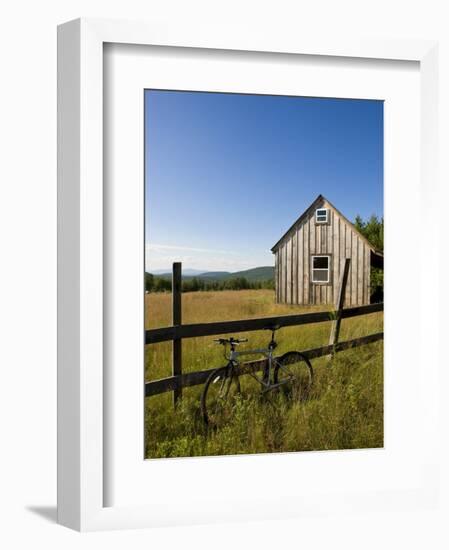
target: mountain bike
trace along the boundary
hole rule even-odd
[[[279,357],[274,357],[274,351],[278,345],[275,339],[275,333],[279,326],[270,326],[264,328],[271,331],[271,340],[266,348],[237,351],[235,348],[249,339],[220,338],[213,341],[224,347],[224,353],[227,364],[212,371],[205,383],[201,398],[201,414],[206,425],[210,427],[219,427],[223,425],[231,418],[236,400],[241,395],[240,372],[240,360],[241,356],[262,355],[265,359],[261,375],[251,371],[247,373],[259,383],[262,395],[275,390],[281,391],[300,401],[306,400],[309,395],[314,375],[312,366],[308,358],[302,353],[298,351],[290,351]],[[227,346],[229,346],[229,354],[227,354]]]

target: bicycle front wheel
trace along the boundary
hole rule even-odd
[[[307,399],[310,393],[314,375],[312,366],[308,358],[300,352],[292,351],[285,354],[275,360],[274,377],[273,375],[274,384],[279,384],[279,388],[283,388],[287,391],[292,393],[293,398],[303,401]]]
[[[237,396],[240,392],[240,385],[238,377],[232,371],[229,367],[220,367],[212,372],[207,379],[203,391],[201,398],[201,411],[204,422],[208,427],[219,428],[228,422],[231,417]]]

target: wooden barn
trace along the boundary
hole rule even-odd
[[[325,197],[319,195],[316,199],[271,249],[275,256],[275,277],[276,299],[277,303],[296,304],[333,304],[341,273],[343,269],[345,258],[351,258],[345,298],[345,307],[370,304],[370,266],[383,267],[383,255],[374,249],[368,241],[343,214],[336,209]]]

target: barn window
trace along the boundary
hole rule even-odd
[[[327,209],[322,208],[316,210],[316,223],[328,223],[328,216],[329,210]]]
[[[330,256],[312,256],[312,283],[330,283]]]

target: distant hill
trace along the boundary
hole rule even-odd
[[[192,275],[190,270],[186,268],[186,272],[182,275],[184,280],[190,280],[194,277],[205,280],[212,281],[222,281],[242,277],[246,278],[250,282],[254,282],[272,280],[274,277],[274,266],[263,266],[236,272],[219,271],[215,272],[212,271],[200,273]],[[158,277],[170,279],[172,275],[171,273],[155,273]]]
[[[245,277],[249,281],[253,282],[260,281],[264,281],[274,279],[274,266],[261,266],[263,267],[258,267],[247,270],[236,272],[230,274],[229,278]]]

